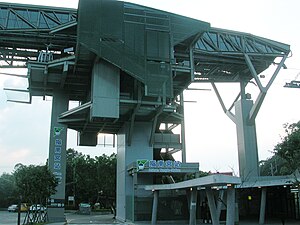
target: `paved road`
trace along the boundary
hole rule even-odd
[[[17,224],[18,214],[18,213],[4,211],[0,211],[0,224],[3,225],[15,225]],[[26,214],[25,213],[21,213],[21,224],[22,224]]]
[[[74,224],[72,225],[79,224],[113,224],[115,225],[120,224],[124,224],[118,222],[114,219],[112,214],[106,215],[93,214],[93,213],[90,215],[83,215],[72,213],[66,213],[65,216],[66,214],[67,223],[70,224]]]
[[[90,224],[91,225],[96,224],[117,225],[115,224],[124,225],[133,225],[130,223],[120,223],[113,219],[113,215],[99,215],[95,214],[87,215],[80,215],[72,213],[67,213],[66,216],[68,224],[77,225],[81,224],[81,225],[86,224]],[[188,225],[188,222],[184,223],[184,222],[179,223],[174,221],[172,222],[162,223],[164,222],[160,221],[159,220],[158,225]],[[281,221],[277,220],[267,220],[265,224],[266,225],[282,225]],[[255,221],[241,221],[240,220],[239,225],[258,225],[258,222],[254,220]],[[287,221],[286,220],[285,225],[299,225],[300,221]],[[149,225],[152,223],[146,223],[140,222],[142,223],[136,222],[138,223],[134,223],[134,225]],[[198,222],[197,224],[206,225],[212,225],[210,224],[203,224]]]
[[[72,213],[66,213],[67,224],[76,225],[88,225],[86,224],[93,225],[95,224],[100,225],[130,225],[127,223],[120,223],[117,221],[113,219],[113,215],[103,215],[95,214],[87,215],[83,215]],[[18,214],[16,213],[10,213],[6,211],[0,211],[0,225],[16,225],[17,223],[17,218]],[[259,224],[255,221],[240,221],[239,225],[256,225]],[[279,221],[273,220],[275,221],[267,221],[266,225],[281,225],[283,224]],[[285,225],[299,225],[300,223],[299,221],[286,221]],[[182,225],[185,223],[179,223],[181,224],[176,223],[172,222],[174,223],[166,223],[169,225]],[[21,225],[23,221],[26,213],[22,213],[21,216]],[[147,225],[150,223],[135,223],[135,225]],[[62,225],[65,223],[55,223],[57,224],[52,224],[55,225]],[[160,225],[164,225],[165,224],[161,222],[157,223]]]
[[[113,220],[113,215],[101,215],[97,214],[87,215],[83,215],[72,213],[66,213],[66,217],[68,224],[73,224],[71,225],[79,224],[83,225],[84,224],[90,224],[88,225],[97,224],[102,224],[109,225],[107,224],[115,225],[120,224],[122,223],[118,223],[114,218]],[[18,217],[18,213],[9,212],[5,211],[0,211],[0,225],[16,225],[17,223]],[[26,213],[21,213],[21,223],[22,225],[26,214]],[[58,223],[61,224],[65,224],[63,223]]]

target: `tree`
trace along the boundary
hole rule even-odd
[[[292,173],[290,169],[287,166],[287,162],[283,159],[277,154],[276,154],[266,160],[260,161],[260,175],[263,176],[272,176],[289,175]]]
[[[299,170],[300,166],[300,120],[299,122],[291,124],[286,124],[284,125],[286,137],[285,135],[282,139],[282,142],[276,145],[274,151],[275,155],[279,156],[280,157],[285,161],[284,165],[287,169],[286,172],[293,173]]]
[[[84,155],[80,153],[73,149],[67,149],[67,163],[66,186],[66,196],[75,196],[76,204],[83,202],[95,203],[101,198],[106,198],[114,199],[116,191],[116,154],[113,153],[111,156],[103,155],[92,158],[88,155]]]
[[[110,156],[108,156],[104,154],[101,156],[96,156],[95,158],[95,162],[97,169],[97,179],[98,181],[97,190],[101,192],[106,196],[113,197],[115,197],[116,191],[116,165],[117,161],[116,154],[114,153]]]
[[[18,197],[16,189],[16,185],[14,180],[14,176],[10,174],[6,173],[3,173],[0,177],[0,207],[6,207],[9,205],[14,204],[18,201]]]
[[[23,201],[33,204],[45,204],[48,197],[56,192],[56,188],[58,181],[52,173],[48,170],[47,166],[37,166],[31,165],[27,166],[20,164],[15,165],[15,170],[13,174],[15,178],[16,188],[17,186],[17,191],[22,197]]]

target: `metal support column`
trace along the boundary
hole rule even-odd
[[[235,219],[235,190],[234,186],[228,186],[227,193],[227,204],[226,221],[226,225],[234,225]]]
[[[211,216],[213,225],[220,225],[219,218],[217,214],[216,203],[215,205],[215,200],[212,189],[210,187],[206,187],[206,193]]]
[[[181,136],[182,152],[182,163],[186,163],[186,153],[185,136],[185,129],[184,112],[184,100],[183,93],[181,93],[180,96],[180,104],[182,111],[181,113],[183,118],[182,117],[181,124]]]
[[[261,193],[261,198],[260,211],[259,224],[264,224],[265,222],[265,214],[266,202],[266,198],[267,188],[262,188]]]
[[[59,182],[58,186],[56,188],[56,193],[49,198],[48,205],[48,210],[47,208],[48,218],[49,222],[64,222],[65,220],[64,211],[66,174],[66,153],[67,131],[67,126],[62,124],[58,123],[58,116],[62,113],[68,110],[69,97],[62,89],[53,90],[52,110],[50,136],[48,165],[51,172],[58,178]]]
[[[196,225],[196,217],[197,195],[197,187],[193,187],[192,190],[190,200],[190,212],[189,225]]]
[[[155,225],[157,222],[157,215],[158,199],[159,191],[155,190],[153,194],[154,194],[153,203],[152,212],[151,225]]]

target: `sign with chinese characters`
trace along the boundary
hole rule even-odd
[[[47,207],[50,208],[64,208],[64,201],[66,200],[62,199],[55,199],[52,198],[48,199],[48,202]]]
[[[54,160],[53,167],[54,171],[53,174],[55,175],[59,182],[59,184],[61,184],[62,178],[62,173],[61,168],[62,170],[61,163],[62,157],[61,152],[62,154],[62,149],[63,141],[58,137],[61,135],[61,131],[65,128],[61,127],[54,127],[54,138],[55,136],[54,142],[55,140],[54,149],[54,156],[53,154]]]
[[[179,161],[167,160],[137,160],[137,171],[139,172],[145,170],[145,172],[180,172],[181,170],[181,164],[183,164]]]

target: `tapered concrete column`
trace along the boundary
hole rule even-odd
[[[249,114],[253,106],[253,101],[246,99],[241,99],[235,103],[236,121],[237,139],[238,143],[238,147],[239,165],[240,175],[242,179],[247,179],[251,177],[256,177],[259,175],[258,170],[259,172],[258,161],[258,154],[257,139],[255,122],[251,123],[250,124],[248,120]]]
[[[265,214],[266,202],[266,198],[267,188],[262,188],[261,193],[261,200],[260,211],[259,224],[264,224],[265,222]]]
[[[208,201],[208,203],[210,211],[212,221],[213,225],[220,225],[219,218],[217,214],[216,204],[215,203],[215,199],[211,188],[210,187],[206,187],[206,193]]]
[[[196,225],[196,214],[197,198],[197,187],[193,187],[192,190],[190,197],[190,212],[189,225]]]
[[[58,179],[59,183],[56,189],[56,193],[49,198],[48,203],[48,207],[47,211],[48,215],[48,222],[65,222],[64,210],[65,196],[66,158],[67,127],[68,126],[58,123],[58,116],[62,113],[68,110],[69,96],[62,90],[54,90],[53,93],[52,107],[51,122],[50,134],[49,153],[48,166],[50,170]]]
[[[159,191],[154,191],[154,195],[153,202],[152,212],[151,225],[155,225],[157,222],[157,215],[158,199]]]
[[[226,221],[226,225],[234,225],[235,219],[235,190],[234,186],[229,186],[227,190],[227,204]]]

